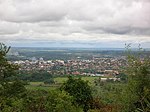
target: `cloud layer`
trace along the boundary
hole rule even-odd
[[[13,45],[24,46],[23,44],[30,44],[30,46],[34,45],[38,46],[42,43],[48,45],[47,43],[62,43],[59,45],[69,44],[67,45],[77,44],[81,44],[82,46],[87,45],[91,45],[95,46],[96,45],[105,43],[110,47],[116,46],[117,43],[124,45],[124,43],[142,43],[146,47],[150,47],[149,42],[150,44],[150,0],[0,0],[0,40]]]

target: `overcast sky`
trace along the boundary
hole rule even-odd
[[[124,43],[131,43],[134,45],[141,43],[143,47],[150,47],[150,0],[0,0],[0,41],[12,46],[31,47],[93,47],[119,47],[117,48],[124,47]]]

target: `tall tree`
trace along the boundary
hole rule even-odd
[[[16,70],[18,70],[18,66],[10,63],[8,61],[6,58],[6,54],[7,54],[10,48],[11,47],[7,47],[5,44],[1,43],[0,44],[0,84],[3,85],[7,83],[9,78],[10,77],[16,74]]]
[[[11,112],[9,111],[13,112],[18,110],[19,108],[16,107],[19,105],[15,103],[19,103],[20,105],[20,97],[21,99],[23,95],[26,90],[23,83],[19,80],[10,80],[10,76],[11,77],[16,75],[16,71],[18,70],[18,66],[10,63],[6,58],[6,56],[10,48],[11,47],[7,47],[5,44],[1,43],[0,44],[0,111],[3,112]]]
[[[91,87],[89,86],[87,81],[81,80],[81,78],[76,79],[71,77],[71,75],[66,82],[65,82],[61,88],[62,89],[69,93],[70,95],[74,97],[74,104],[75,102],[78,106],[82,107],[84,112],[87,112],[90,108],[90,101],[91,101],[93,100],[92,95]]]
[[[125,93],[127,97],[125,99],[126,101],[127,111],[136,111],[134,110],[141,112],[141,111],[145,112],[149,112],[150,110],[150,58],[148,57],[144,58],[142,57],[141,59],[140,55],[138,56],[134,56],[130,54],[128,57],[128,66],[126,70],[126,74],[128,74],[128,84],[127,88],[126,93]]]

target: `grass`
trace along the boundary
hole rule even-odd
[[[30,82],[29,84],[33,86],[45,85],[44,84],[44,82]]]
[[[90,83],[93,83],[95,79],[98,79],[100,77],[95,77],[87,76],[74,76],[75,78],[79,78],[80,77],[82,80],[87,81]],[[66,77],[56,77],[58,78],[54,78],[54,80],[56,83],[60,83],[61,84],[65,82],[65,80],[66,82],[68,78]]]
[[[43,90],[52,90],[57,88],[61,86],[60,85],[64,83],[66,81],[67,81],[68,78],[66,77],[56,77],[55,79],[54,77],[54,81],[57,83],[53,84],[44,84],[44,82],[30,82],[28,86],[27,84],[26,86],[27,89],[36,90],[40,90],[38,89]],[[83,80],[86,81],[88,81],[90,85],[94,85],[94,80],[100,78],[98,77],[85,76],[74,76],[75,78],[79,78],[79,77]]]
[[[95,79],[98,79],[100,77],[83,77],[80,79],[87,81],[89,81],[89,83],[93,83]]]
[[[56,83],[60,83],[61,84],[65,82],[65,80],[66,82],[68,78],[66,77],[56,77],[58,78],[54,78],[54,80]]]
[[[44,84],[44,82],[30,82],[29,85],[26,85],[26,88],[30,90],[53,90],[58,88],[60,86],[55,84],[50,85],[48,84]]]
[[[31,90],[53,90],[57,88],[58,87],[52,86],[38,86],[28,85],[27,84],[26,89]]]

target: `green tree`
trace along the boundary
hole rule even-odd
[[[37,91],[32,91],[27,93],[29,94],[26,96],[23,105],[24,103],[24,112],[82,112],[80,108],[75,107],[72,103],[73,98],[67,93],[63,91],[55,90],[47,92],[48,91],[35,90]]]
[[[62,85],[61,89],[66,91],[67,92],[72,96],[73,96],[74,100],[74,103],[77,104],[77,105],[82,107],[84,112],[87,112],[90,108],[90,102],[93,100],[92,95],[91,87],[89,86],[87,81],[81,80],[81,78],[76,79],[71,77],[72,76],[69,76],[67,81]]]
[[[44,80],[44,84],[54,84],[55,82],[53,78],[49,78],[51,79]]]
[[[16,70],[18,70],[18,66],[10,63],[8,61],[6,58],[6,56],[10,48],[11,47],[7,47],[5,44],[1,43],[0,44],[0,83],[1,85],[5,85],[9,80],[9,76],[10,77],[14,75],[16,75]]]
[[[21,81],[17,80],[13,81],[15,80],[10,80],[10,77],[15,76],[17,72],[18,68],[18,66],[10,63],[8,61],[6,58],[6,56],[10,48],[10,47],[5,46],[4,44],[0,43],[0,111],[2,112],[17,111],[15,112],[19,111],[18,105],[20,104],[21,100],[20,98],[25,94],[23,94],[26,90],[23,83]]]
[[[128,85],[124,95],[126,96],[125,99],[125,110],[128,111],[135,111],[139,110],[139,112],[141,111],[145,112],[149,112],[150,110],[150,78],[150,59],[149,57],[145,58],[144,59],[139,56],[128,55],[128,66],[126,70],[126,74],[128,74]]]
[[[69,95],[69,94],[64,91],[60,91],[54,90],[56,91],[51,91],[48,96],[47,99],[46,107],[48,111],[46,112],[82,112],[82,110],[78,107],[77,107],[72,104],[73,98],[73,97]]]

